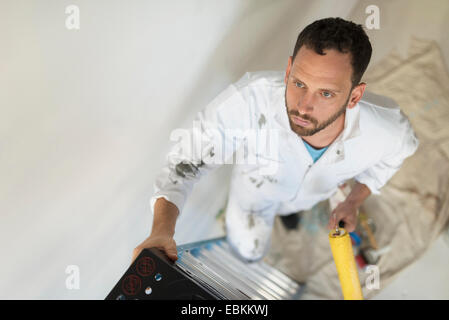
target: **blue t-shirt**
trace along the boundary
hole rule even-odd
[[[308,144],[304,139],[303,141],[314,162],[315,163],[321,156],[326,150],[329,147],[325,147],[320,149],[316,149]]]

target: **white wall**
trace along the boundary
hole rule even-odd
[[[175,128],[187,124],[200,109],[230,83],[248,71],[263,69],[285,69],[299,31],[315,19],[330,16],[347,17],[357,1],[342,1],[200,0],[140,1],[102,0],[42,1],[2,0],[0,6],[0,286],[0,299],[103,299],[128,267],[133,248],[148,235],[151,225],[151,215],[148,201],[153,191],[152,183],[167,152],[169,133]],[[223,185],[218,185],[216,194],[204,186],[214,180],[212,176],[199,185],[178,224],[175,239],[179,244],[209,237],[207,225],[213,221],[213,216],[204,205],[198,211],[200,199],[223,198]],[[68,30],[65,26],[65,7],[72,4],[80,6],[80,30]],[[77,265],[80,269],[80,290],[68,290],[65,285],[67,265]],[[201,214],[202,231],[197,231],[189,221]]]

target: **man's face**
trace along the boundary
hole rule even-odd
[[[344,114],[351,95],[351,85],[352,67],[350,63],[350,53],[343,54],[335,50],[325,50],[326,55],[319,55],[313,50],[303,46],[298,52],[292,66],[291,56],[286,72],[285,81],[286,85],[285,96],[286,106],[291,129],[299,136],[311,136],[327,127]]]

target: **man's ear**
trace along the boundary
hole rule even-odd
[[[284,78],[284,82],[287,86],[287,83],[288,79],[292,64],[292,56],[289,56],[288,60],[288,64],[286,70],[285,76]]]
[[[366,88],[366,83],[362,82],[352,89],[351,97],[349,102],[347,106],[347,108],[351,109],[351,108],[355,107],[360,100],[363,96],[364,92]]]

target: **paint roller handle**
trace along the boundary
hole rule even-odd
[[[349,233],[355,230],[357,224],[359,208],[355,202],[348,200],[339,203],[332,211],[329,219],[328,228],[330,230],[335,229],[337,232],[339,228],[345,228]]]
[[[338,235],[340,231],[339,228],[344,228],[345,224],[344,221],[339,221],[337,225],[336,226],[336,227],[335,231]]]

